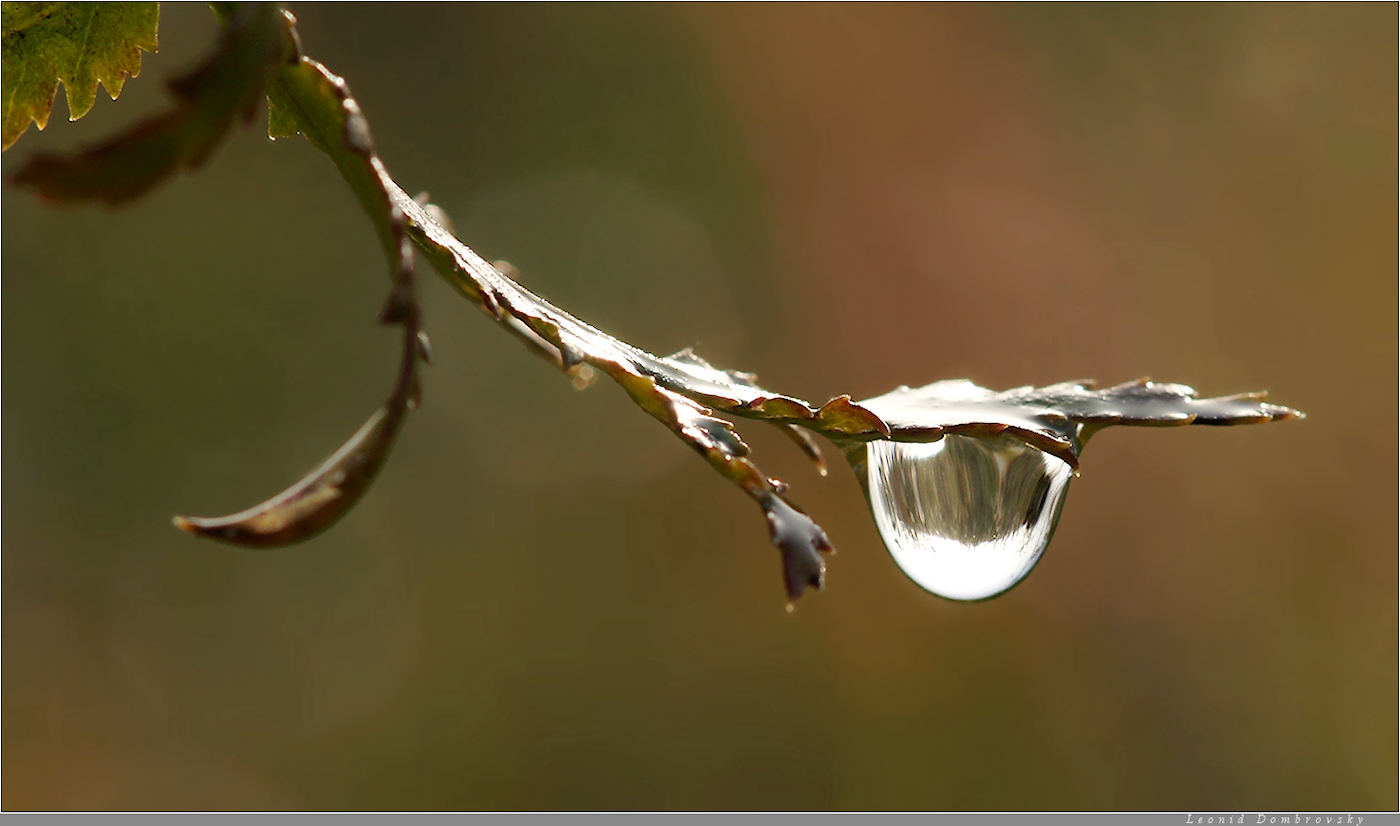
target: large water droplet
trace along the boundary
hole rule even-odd
[[[1007,435],[984,438],[949,435],[932,443],[870,442],[867,447],[868,492],[878,528],[896,563],[913,581],[931,592],[954,600],[979,600],[995,596],[1019,582],[1036,565],[1056,527],[1072,472],[1067,463]]]

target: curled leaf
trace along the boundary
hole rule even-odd
[[[348,512],[366,492],[386,460],[407,413],[418,406],[420,391],[418,364],[424,359],[426,338],[418,328],[416,309],[403,319],[391,322],[405,325],[398,377],[394,390],[383,406],[338,450],[319,467],[279,495],[243,511],[223,517],[174,517],[175,526],[199,536],[250,547],[276,547],[303,541],[327,529]]]
[[[276,547],[303,541],[325,530],[347,513],[366,491],[384,462],[402,421],[407,404],[379,408],[351,439],[314,471],[285,491],[269,500],[239,513],[213,518],[176,516],[172,522],[182,530],[208,538],[248,547]]]
[[[195,169],[205,161],[227,133],[235,118],[250,121],[262,96],[268,70],[276,63],[283,48],[275,8],[268,4],[247,4],[230,17],[215,54],[195,70],[170,82],[174,105],[165,111],[140,122],[104,142],[67,155],[45,153],[34,156],[13,175],[14,183],[34,189],[39,196],[50,201],[99,201],[115,207],[143,195],[180,168]]]
[[[410,297],[411,307],[402,316],[382,323],[403,324],[404,330],[399,370],[394,390],[383,406],[338,450],[319,467],[280,494],[256,506],[228,516],[209,518],[176,516],[173,521],[177,527],[200,536],[249,547],[276,547],[303,541],[327,529],[348,512],[366,492],[386,460],[408,411],[417,408],[421,394],[418,364],[427,360],[426,337],[419,328],[419,315],[415,298]],[[404,248],[409,262],[401,271],[390,300],[391,307],[404,286],[412,287],[411,248]]]
[[[372,212],[381,235],[394,282],[379,318],[380,322],[404,327],[400,362],[394,390],[388,400],[342,448],[312,473],[282,493],[248,510],[218,518],[175,517],[175,525],[194,534],[243,546],[272,547],[303,541],[330,527],[360,500],[384,463],[408,411],[418,408],[421,392],[419,365],[431,361],[431,345],[421,327],[421,313],[414,274],[414,247],[406,232],[406,215],[391,202],[386,189],[387,175],[374,151],[368,125],[342,81],[301,57],[290,66],[304,71],[300,78],[325,92],[312,98],[319,106],[283,110],[283,115],[298,129],[314,131],[317,141],[358,184],[357,193],[377,211]],[[293,18],[285,14],[278,17],[284,33],[293,38]]]
[[[1250,424],[1304,417],[1300,411],[1264,402],[1265,392],[1198,400],[1195,390],[1187,386],[1140,379],[1102,389],[1090,380],[1068,382],[1037,388],[1027,386],[997,393],[966,380],[944,380],[914,389],[902,387],[859,404],[881,418],[890,428],[890,438],[897,441],[932,441],[947,433],[970,436],[988,436],[1006,432],[1077,467],[1081,448],[1093,432],[1110,425],[1152,426],[1219,425]]]

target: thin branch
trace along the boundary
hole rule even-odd
[[[1190,387],[1139,382],[1095,392],[1088,382],[994,393],[966,382],[942,382],[913,392],[904,388],[860,404],[843,394],[820,405],[759,387],[753,375],[715,368],[687,349],[663,359],[606,334],[523,288],[509,265],[493,266],[462,242],[392,180],[377,157],[357,151],[369,143],[369,128],[345,81],[315,61],[304,57],[281,66],[269,80],[270,132],[275,138],[300,132],[331,157],[386,241],[392,244],[394,223],[387,216],[403,214],[406,230],[430,265],[473,304],[556,367],[575,374],[585,364],[614,380],[636,404],[706,458],[713,468],[755,500],[767,517],[772,542],[782,551],[787,592],[794,601],[808,587],[821,587],[824,565],[820,554],[832,548],[821,528],[782,496],[787,486],[763,473],[748,457],[749,449],[719,413],[769,422],[794,436],[806,454],[823,467],[816,444],[795,426],[823,434],[852,456],[869,440],[933,441],[946,433],[973,435],[1008,432],[1077,466],[1079,451],[1091,431],[1109,424],[1156,425],[1197,423],[1234,424],[1294,417],[1297,411],[1262,403],[1262,394],[1198,401]],[[294,19],[287,14],[288,42],[296,42]]]
[[[309,58],[302,57],[274,71],[269,84],[271,133],[278,137],[300,132],[332,158],[388,245],[393,244],[395,223],[389,216],[402,214],[406,229],[428,261],[481,310],[556,366],[577,376],[579,367],[586,364],[612,378],[641,407],[708,460],[711,466],[750,496],[766,514],[772,540],[783,553],[785,582],[789,598],[795,600],[809,587],[821,588],[824,566],[820,553],[832,550],[823,530],[782,495],[785,485],[765,475],[748,457],[749,450],[728,422],[716,417],[706,402],[716,402],[727,411],[744,406],[749,416],[784,405],[808,418],[818,415],[807,403],[784,397],[772,400],[745,376],[716,370],[696,357],[682,354],[662,360],[611,337],[533,295],[475,253],[432,219],[427,210],[393,182],[371,148],[368,125],[344,80]],[[850,399],[829,407],[828,426],[861,432],[843,423]],[[294,19],[287,15],[289,41],[294,41]]]

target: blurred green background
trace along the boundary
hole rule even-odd
[[[237,133],[208,164],[125,210],[44,208],[13,187],[3,190],[3,801],[6,808],[621,809],[1394,809],[1397,805],[1397,12],[1394,5],[702,6],[295,5],[306,50],[351,82],[391,172],[411,192],[428,189],[477,251],[518,264],[527,287],[658,354],[689,346],[774,388],[817,400],[963,376],[995,388],[1092,376],[1111,383],[1147,374],[1218,394],[1266,388],[1308,420],[1249,429],[1113,430],[1094,440],[1045,560],[1018,589],[985,604],[953,604],[920,591],[889,560],[848,470],[821,480],[776,430],[741,424],[764,470],[781,478],[838,545],[825,590],[785,614],[778,556],[753,505],[605,382],[581,394],[430,275],[424,301],[438,359],[392,461],[364,502],[331,532],[301,547],[264,554],[196,541],[169,526],[172,513],[229,513],[277,492],[337,447],[389,392],[397,334],[372,323],[388,282],[367,222],[328,162],[301,139],[269,142],[260,122]],[[163,80],[192,67],[216,37],[208,9],[170,4],[141,76],[74,125],[60,99],[47,132],[30,131],[3,159],[6,176],[35,151],[80,146],[164,105]]]

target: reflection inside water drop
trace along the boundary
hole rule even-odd
[[[867,446],[868,493],[879,531],[899,567],[919,585],[935,594],[957,600],[977,600],[995,596],[1019,582],[1035,565],[1054,532],[1073,470],[1063,461],[1007,435],[983,438],[950,435],[931,443],[870,442]]]

